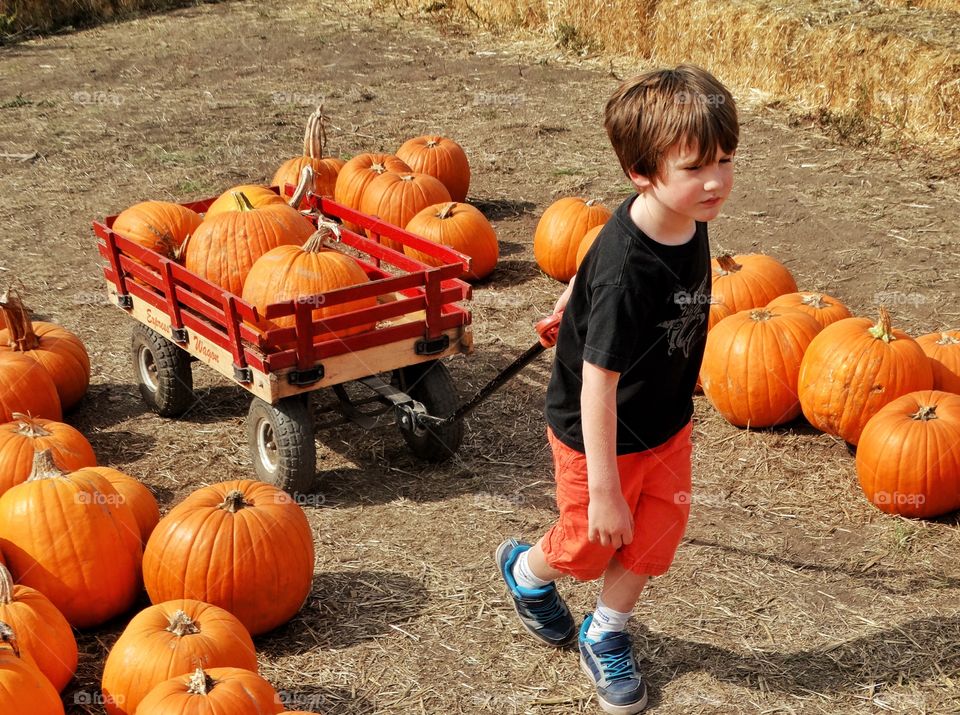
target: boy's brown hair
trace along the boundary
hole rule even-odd
[[[633,171],[652,180],[659,178],[665,156],[675,144],[685,145],[698,150],[697,165],[712,161],[718,146],[724,153],[732,153],[738,145],[739,125],[735,103],[728,89],[707,71],[695,66],[682,64],[673,69],[652,70],[624,82],[608,100],[605,111],[605,127],[611,143],[625,173]]]

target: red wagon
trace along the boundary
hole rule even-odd
[[[112,231],[115,215],[94,224],[110,301],[135,319],[131,346],[136,378],[145,403],[160,416],[177,417],[195,405],[191,363],[201,361],[253,394],[247,420],[248,441],[258,477],[295,493],[309,490],[315,474],[316,450],[311,392],[330,386],[336,392],[343,416],[370,429],[380,415],[392,410],[399,429],[414,455],[433,462],[449,458],[459,447],[463,432],[461,420],[429,419],[451,415],[458,405],[454,383],[441,357],[472,352],[471,314],[459,303],[471,298],[471,286],[459,278],[469,269],[470,258],[325,198],[307,194],[311,221],[335,219],[368,229],[373,238],[338,227],[339,238],[329,247],[347,252],[359,261],[371,282],[268,306],[263,313],[237,296],[187,270],[183,266]],[[330,306],[377,296],[377,305],[314,321],[312,310],[318,304]],[[440,266],[427,265],[381,243],[378,236],[404,244],[440,261]],[[294,315],[295,327],[261,330],[258,321]],[[373,328],[342,338],[318,338],[350,327],[374,324]],[[215,198],[211,198],[183,205],[203,214]],[[345,383],[364,385],[362,399],[353,398]]]

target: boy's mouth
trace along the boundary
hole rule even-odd
[[[712,207],[717,205],[723,200],[719,197],[715,197],[702,202],[701,202],[704,206],[708,207]]]

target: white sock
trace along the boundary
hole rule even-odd
[[[602,600],[598,598],[597,607],[593,615],[593,619],[587,631],[586,638],[592,641],[599,640],[606,632],[619,632],[625,629],[626,623],[632,615],[632,611],[624,613],[613,610],[604,604]]]
[[[534,574],[530,568],[528,562],[529,550],[524,550],[518,557],[513,566],[512,574],[518,586],[527,589],[537,589],[546,586],[553,581],[541,579]]]

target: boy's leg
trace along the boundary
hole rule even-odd
[[[523,586],[515,575],[517,563],[521,558],[527,559],[531,548],[530,544],[509,539],[501,543],[496,551],[495,558],[501,576],[506,585],[519,619],[528,632],[544,644],[556,647],[564,645],[572,639],[576,633],[576,626],[572,616],[564,601],[559,595],[552,579],[540,579],[534,574],[528,574],[543,584],[533,588]],[[526,578],[520,581],[530,583]]]
[[[547,562],[542,546],[542,538],[528,551],[527,562],[530,569],[535,576],[546,581],[553,581],[564,575],[564,573],[551,567]]]
[[[645,682],[638,669],[630,636],[625,632],[625,626],[650,576],[633,573],[624,568],[615,556],[604,575],[604,583],[595,611],[586,617],[579,633],[579,644],[581,668],[595,684],[600,705],[605,712],[620,715],[630,715],[641,712],[645,708],[648,696]]]

